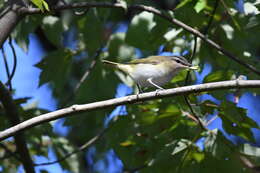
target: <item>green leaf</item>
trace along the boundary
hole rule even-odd
[[[135,16],[131,21],[131,23],[126,34],[126,37],[125,41],[129,44],[138,48],[146,50],[148,49],[149,51],[150,47],[146,45],[149,43],[148,42],[149,34],[152,29],[155,25],[155,22],[153,21],[154,15],[151,13],[145,12],[141,12],[141,13]],[[149,44],[151,44],[150,42]]]
[[[188,3],[192,2],[192,0],[183,0],[177,5],[176,9],[180,8],[187,4]]]
[[[183,70],[177,74],[171,81],[171,83],[176,83],[182,81],[184,81],[186,78],[188,70],[187,72],[187,70]]]
[[[89,56],[92,57],[95,53],[102,45],[104,38],[104,30],[103,25],[99,18],[95,9],[89,9],[87,15],[86,13],[85,17],[77,21],[77,25],[79,30],[79,40],[80,38],[83,42],[84,47],[86,47],[87,51]]]
[[[48,4],[43,0],[42,1],[42,3],[44,7],[47,11],[50,11]]]
[[[52,43],[58,47],[61,47],[62,41],[62,33],[63,29],[61,21],[58,17],[52,16],[47,16],[43,18],[43,23],[42,27],[44,30],[45,35]]]
[[[194,8],[196,11],[198,13],[204,9],[207,5],[207,0],[198,0],[198,1],[195,6]]]
[[[199,27],[197,28],[201,28],[206,24],[205,20],[209,19],[204,15],[201,14],[203,13],[197,13],[194,8],[194,0],[189,3],[187,3],[183,6],[174,12],[174,18],[175,18],[185,23],[194,28]],[[186,38],[190,38],[190,37],[189,33],[184,35],[188,37]],[[181,27],[175,27],[179,29]]]
[[[129,44],[135,47],[139,48],[143,50],[156,50],[158,47],[166,42],[166,40],[164,37],[164,35],[168,30],[169,23],[166,21],[162,19],[157,16],[155,16],[151,13],[146,12],[142,12],[133,18],[126,34],[126,38],[125,41]]]
[[[44,12],[44,10],[50,11],[49,10],[49,8],[47,3],[43,0],[31,0],[32,3],[36,6],[43,12]]]
[[[38,26],[39,26],[42,21],[42,17],[41,16],[33,15],[29,15],[31,16],[27,16],[22,20],[21,20],[15,29],[12,34],[13,38],[15,38],[16,43],[20,46],[19,47],[23,49],[23,51],[27,52],[28,51],[29,39],[29,34],[33,33]]]
[[[201,113],[204,115],[212,114],[214,113],[214,109],[215,111],[218,107],[219,106],[215,103],[209,100],[207,100],[203,101],[200,105]]]
[[[205,149],[205,151],[209,153],[216,158],[221,159],[228,157],[232,152],[232,149],[234,146],[229,140],[224,137],[222,133],[217,129],[215,129],[211,131],[208,131],[206,136],[205,139],[204,145]]]
[[[125,33],[116,33],[112,35],[111,35],[110,39],[108,42],[108,47],[109,59],[113,61],[120,62],[125,62],[129,61],[135,57],[135,48],[126,44],[124,40],[125,40]]]
[[[166,21],[162,19],[157,16],[155,16],[151,13],[146,12],[142,12],[134,17],[132,20],[127,32],[125,41],[129,44],[135,47],[139,48],[143,50],[156,50],[160,46],[166,42],[164,35],[168,30],[168,28],[170,24]]]
[[[203,83],[214,82],[220,81],[231,80],[231,78],[234,73],[233,71],[229,70],[225,71],[219,70],[220,71],[215,71],[209,74],[204,78]]]
[[[72,58],[72,53],[67,49],[60,49],[58,50],[50,53],[45,57],[38,64],[34,65],[42,70],[40,77],[39,86],[40,86],[46,83],[51,83],[55,90],[56,89],[58,90],[56,91],[61,91],[67,81],[67,78],[69,74],[71,68]]]
[[[223,127],[227,133],[242,137],[243,138],[249,141],[254,142],[255,140],[251,131],[251,128],[259,128],[257,124],[257,123],[247,116],[246,111],[245,109],[237,107],[236,106],[234,103],[226,101],[223,101],[220,106],[219,115],[222,120],[222,123]]]

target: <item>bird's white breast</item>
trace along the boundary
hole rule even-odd
[[[163,68],[161,64],[154,65],[152,64],[139,64],[141,65],[136,65],[135,69],[132,71],[131,76],[137,83],[143,87],[154,87],[146,80],[150,78],[151,78],[154,83],[160,86],[161,86],[168,82],[174,77],[177,72],[169,68]]]

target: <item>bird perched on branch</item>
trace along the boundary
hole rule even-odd
[[[136,83],[140,92],[142,92],[141,87],[153,87],[159,89],[163,89],[162,86],[167,83],[182,70],[187,69],[193,70],[197,70],[199,66],[193,66],[182,56],[148,56],[150,57],[140,59],[136,59],[131,61],[127,63],[119,63],[113,62],[106,60],[102,60],[102,62],[122,71],[131,77]]]

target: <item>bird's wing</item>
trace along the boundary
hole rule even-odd
[[[150,56],[146,58],[136,59],[129,62],[126,64],[151,64],[155,65],[159,64],[162,60],[162,56]]]

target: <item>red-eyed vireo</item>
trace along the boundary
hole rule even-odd
[[[197,70],[199,66],[193,66],[182,56],[148,56],[150,57],[140,59],[136,59],[124,64],[120,63],[113,62],[105,60],[102,60],[102,62],[118,69],[124,72],[132,78],[136,83],[140,92],[142,91],[140,87],[154,87],[158,89],[164,89],[160,86],[162,86],[168,82],[176,75],[182,70],[186,69]]]

